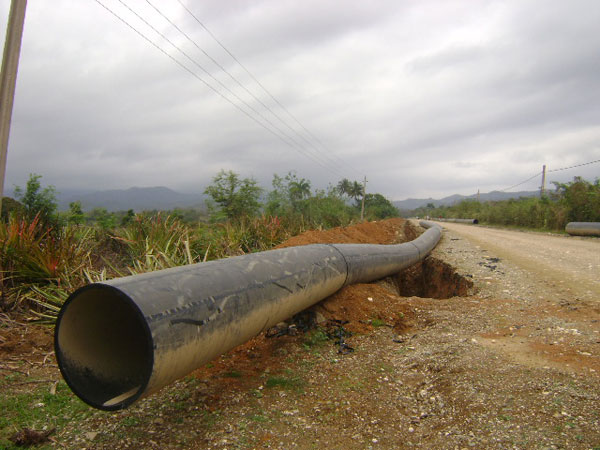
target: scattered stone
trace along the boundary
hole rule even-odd
[[[99,432],[87,432],[86,431],[85,436],[88,440],[92,441],[97,437],[98,433]]]

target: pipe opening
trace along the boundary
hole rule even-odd
[[[145,389],[151,374],[153,364],[152,339],[150,331],[141,312],[130,298],[114,287],[100,284],[92,284],[73,293],[61,311],[56,325],[55,348],[59,367],[65,379],[73,391],[83,400],[94,407],[106,410],[115,410],[124,408],[135,401]]]

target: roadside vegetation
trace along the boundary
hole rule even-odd
[[[428,216],[434,218],[477,218],[480,223],[557,231],[563,231],[568,222],[600,222],[600,179],[596,179],[593,183],[585,180],[580,177],[575,177],[570,183],[554,183],[555,190],[542,197],[523,198],[500,201],[479,202],[475,200],[465,200],[455,205],[436,207],[432,204],[414,210],[412,214],[422,217]]]
[[[0,312],[28,311],[41,320],[53,321],[61,305],[72,291],[88,283],[107,279],[271,249],[292,236],[308,230],[344,226],[359,221],[362,198],[362,185],[345,179],[325,190],[313,190],[310,181],[291,172],[284,176],[274,175],[271,190],[267,192],[252,178],[243,178],[231,171],[221,170],[206,189],[208,215],[194,210],[148,211],[137,213],[133,210],[113,212],[100,208],[84,211],[80,202],[72,202],[68,211],[58,211],[54,187],[42,187],[41,175],[31,175],[24,189],[16,188],[16,199],[3,198],[0,226]],[[398,212],[382,194],[367,194],[365,200],[365,218],[372,220],[397,216]]]

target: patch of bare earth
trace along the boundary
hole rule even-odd
[[[578,282],[577,270],[556,270],[552,251],[529,260],[520,233],[517,254],[512,253],[508,237],[471,236],[474,227],[451,228],[429,258],[403,273],[375,283],[349,286],[317,305],[296,321],[256,338],[125,411],[113,413],[98,412],[69,429],[57,430],[52,445],[63,448],[248,448],[297,449],[496,448],[540,448],[591,449],[600,447],[600,290],[588,273]],[[414,239],[419,228],[399,219],[393,220],[306,234],[289,240],[289,246],[321,242],[358,242],[391,243]],[[581,269],[600,266],[594,255],[600,255],[600,240],[582,240],[592,250]],[[319,327],[302,333],[303,326],[317,323]],[[537,245],[548,251],[551,241]],[[564,238],[564,245],[581,240]]]

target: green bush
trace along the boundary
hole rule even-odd
[[[116,230],[114,238],[125,244],[133,265],[128,269],[133,273],[139,273],[163,269],[196,262],[200,260],[200,254],[192,250],[193,246],[190,242],[190,229],[179,220],[171,216],[164,216],[160,213],[155,215],[135,215],[126,226]]]
[[[14,306],[23,299],[27,298],[33,287],[52,285],[58,289],[69,290],[81,286],[85,281],[84,270],[91,265],[90,255],[96,244],[89,228],[66,226],[54,229],[44,224],[38,215],[32,220],[12,216],[7,223],[0,222],[0,279],[5,308]]]
[[[475,200],[465,200],[453,206],[444,206],[437,208],[430,207],[420,208],[414,211],[415,215],[448,218],[477,218],[482,223],[562,231],[568,222],[575,221],[600,221],[600,180],[591,183],[579,177],[575,177],[572,182],[563,184],[555,182],[556,190],[547,196],[522,198],[499,201],[479,202]]]

